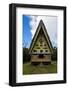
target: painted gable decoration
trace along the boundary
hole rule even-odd
[[[42,62],[44,58],[45,59],[45,58],[47,56],[48,57],[48,58],[52,56],[48,56],[46,55],[50,55],[51,55],[53,51],[51,42],[46,29],[44,24],[42,20],[40,20],[40,22],[38,26],[35,34],[33,38],[30,46],[29,53],[31,56],[31,61],[40,61],[41,60],[37,55],[44,55],[45,57],[43,58],[42,58]],[[44,60],[45,62],[46,60]],[[51,61],[51,58],[50,59]]]
[[[44,54],[48,53],[52,53],[52,45],[49,37],[46,29],[42,20],[41,20],[39,24],[33,39],[31,44],[29,53],[32,54],[39,54],[44,53]]]

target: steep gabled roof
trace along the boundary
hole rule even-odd
[[[39,33],[41,29],[41,27],[43,31],[47,41],[48,45],[52,54],[53,50],[53,48],[49,37],[46,29],[44,24],[42,20],[40,20],[40,22],[38,26],[34,36],[31,43],[29,50],[29,54],[31,54],[32,49],[35,43]]]

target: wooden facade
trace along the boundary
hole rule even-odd
[[[38,62],[47,63],[51,63],[51,56],[53,51],[51,42],[46,29],[42,20],[41,20],[39,24],[33,39],[30,46],[29,53],[31,56],[31,62],[34,63],[32,62],[36,63]]]

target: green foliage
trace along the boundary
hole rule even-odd
[[[52,60],[57,60],[57,48],[55,46],[53,49]]]
[[[23,63],[29,62],[31,57],[30,57],[29,53],[29,49],[27,48],[23,48]]]

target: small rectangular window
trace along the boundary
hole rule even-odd
[[[43,45],[46,46],[46,44]]]
[[[32,50],[35,52],[37,52],[37,50]]]
[[[43,50],[40,50],[40,52],[43,52]]]
[[[35,45],[38,46],[38,44]]]
[[[41,43],[40,46],[43,46]]]
[[[48,50],[45,50],[45,52],[48,52]]]

